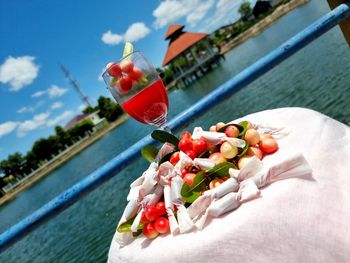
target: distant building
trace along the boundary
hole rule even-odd
[[[170,68],[174,76],[174,82],[178,82],[186,85],[186,82],[190,80],[194,77],[199,77],[199,75],[204,73],[211,65],[219,60],[220,54],[214,51],[213,47],[210,45],[208,35],[203,33],[195,33],[183,31],[184,25],[174,24],[170,25],[165,35],[165,40],[169,40],[169,44],[161,66]]]
[[[73,127],[79,123],[85,120],[90,120],[93,124],[94,125],[93,130],[96,131],[108,124],[107,120],[104,118],[100,118],[98,114],[99,111],[95,111],[95,112],[87,114],[83,114],[79,115],[76,116],[72,119],[64,126],[64,130],[66,130],[66,131]]]
[[[253,14],[255,18],[257,18],[261,15],[266,13],[272,9],[272,5],[271,7],[270,1],[266,1],[260,0],[261,1],[257,1],[252,11]]]

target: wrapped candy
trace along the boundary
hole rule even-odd
[[[167,213],[170,226],[170,230],[172,235],[175,235],[179,233],[179,226],[174,214],[174,206],[172,202],[170,186],[169,185],[165,185],[164,188],[164,198],[166,210]]]
[[[180,158],[177,164],[175,165],[171,181],[171,200],[172,204],[176,206],[178,210],[177,213],[177,219],[180,233],[184,233],[189,231],[195,226],[185,207],[184,206],[184,202],[182,198],[181,191],[184,182],[181,177],[181,171],[186,167],[194,165],[192,159],[182,152],[180,152]]]
[[[215,162],[211,160],[208,158],[195,158],[193,161],[195,165],[201,169],[202,170],[208,170],[214,167],[215,166]]]
[[[238,181],[234,178],[229,178],[224,182],[217,187],[210,190],[204,192],[203,195],[196,199],[188,208],[188,212],[192,219],[196,220],[198,219],[197,217],[204,213],[215,199],[218,199],[226,195],[231,192],[237,191],[239,187],[239,185]]]
[[[245,140],[239,139],[237,138],[227,137],[225,133],[218,132],[202,131],[204,130],[200,127],[196,127],[193,132],[192,138],[194,139],[198,139],[203,138],[210,144],[212,144],[216,145],[226,141],[235,146],[240,148],[244,148],[246,144]]]
[[[262,163],[258,158],[254,158],[239,172],[238,176],[232,177],[217,187],[209,191],[205,192],[202,196],[195,200],[188,209],[189,213],[194,220],[197,228],[202,229],[208,217],[216,217],[235,209],[243,202],[248,201],[261,195],[259,189],[273,182],[289,178],[298,178],[311,175],[312,170],[303,155],[299,153],[296,154],[293,154],[275,163],[263,168]],[[234,190],[234,182],[228,180],[235,180],[236,187]],[[237,186],[239,186],[237,193],[233,192],[237,190]],[[240,179],[244,179],[241,181],[237,181]]]

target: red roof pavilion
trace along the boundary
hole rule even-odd
[[[165,40],[170,39],[169,45],[165,56],[162,65],[165,66],[175,58],[193,45],[195,44],[207,36],[207,34],[201,33],[195,33],[185,32],[181,30],[185,27],[183,25],[175,24],[171,25],[170,25],[165,35]]]

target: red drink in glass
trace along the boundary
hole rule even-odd
[[[167,115],[168,105],[168,99],[166,91],[163,83],[161,79],[158,79],[125,102],[121,105],[124,110],[132,117],[137,120],[146,124],[157,123],[157,120],[162,120]]]
[[[146,59],[140,52],[133,52],[123,57],[118,63],[112,62],[108,64],[103,76],[108,88],[115,99],[123,109],[126,112],[132,117],[138,121],[147,124],[153,125],[160,127],[167,121],[168,103],[168,99],[165,87],[157,71]]]

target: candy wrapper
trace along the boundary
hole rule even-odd
[[[286,127],[279,128],[254,124],[244,121],[240,123],[217,124],[205,132],[201,127],[197,127],[191,132],[184,132],[179,138],[164,131],[158,132],[156,139],[165,142],[144,173],[130,185],[130,191],[127,197],[128,203],[118,224],[116,240],[122,247],[142,233],[144,237],[152,239],[160,235],[170,234],[174,236],[205,227],[209,218],[215,218],[232,211],[245,203],[261,196],[260,189],[274,182],[290,178],[301,178],[307,175],[311,175],[311,168],[301,153],[296,153],[282,159],[278,158],[264,162],[264,156],[273,155],[279,148],[276,138],[283,138],[291,132]]]

